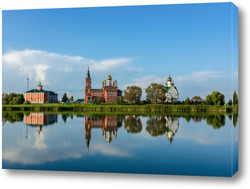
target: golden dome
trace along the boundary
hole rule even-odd
[[[172,81],[172,78],[170,76],[170,74],[167,81]]]
[[[112,80],[112,76],[111,78],[110,73],[107,78],[107,80]]]

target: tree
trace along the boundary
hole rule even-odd
[[[23,101],[21,97],[14,97],[12,103],[13,101],[13,105],[22,104],[23,104]]]
[[[190,100],[188,96],[184,102],[185,105],[189,105],[190,104]]]
[[[124,90],[124,99],[127,100],[128,103],[135,104],[139,104],[140,102],[140,101],[142,94],[142,89],[140,87],[136,86],[127,86],[126,90]]]
[[[23,104],[28,105],[26,104],[31,104],[30,101],[26,100]]]
[[[233,95],[233,105],[238,105],[238,96],[236,92],[236,90]]]
[[[101,99],[99,97],[96,102],[99,106],[101,103]]]
[[[232,105],[232,101],[233,100],[229,99],[228,104],[230,107]]]
[[[65,92],[62,98],[62,102],[66,102],[67,100],[67,94]]]
[[[146,91],[147,95],[146,97],[148,101],[150,101],[154,103],[160,102],[163,103],[166,99],[166,95],[165,97],[166,90],[165,86],[164,86],[160,84],[152,83],[151,85],[147,87],[145,91]]]
[[[116,98],[116,104],[118,104],[119,106],[120,102],[119,98]]]
[[[11,93],[5,97],[3,101],[3,105],[4,103],[7,104],[5,103],[12,104],[23,104],[24,100],[25,102],[24,96],[23,94]]]
[[[206,98],[207,104],[210,105],[224,105],[225,103],[225,99],[224,95],[217,91],[213,91],[211,95],[207,95]]]
[[[71,96],[70,99],[70,101],[74,101],[73,96]]]

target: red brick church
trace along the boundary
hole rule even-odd
[[[88,68],[85,81],[85,103],[90,103],[94,100],[96,100],[100,99],[101,102],[108,103],[115,103],[117,98],[120,100],[122,100],[122,91],[118,89],[117,84],[117,80],[113,81],[113,85],[112,82],[112,78],[109,73],[109,75],[107,78],[107,83],[105,79],[103,82],[102,87],[101,89],[92,89],[91,84],[91,79],[89,70],[89,66]]]

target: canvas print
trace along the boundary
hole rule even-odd
[[[96,7],[53,9],[7,10],[2,12],[2,161],[2,169],[93,172],[140,174],[183,175],[232,177],[238,170],[238,10],[233,3],[208,3],[203,4],[154,5],[142,6]]]

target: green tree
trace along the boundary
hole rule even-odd
[[[101,103],[101,99],[99,97],[96,102],[99,106]]]
[[[140,102],[140,101],[142,94],[142,89],[140,87],[136,86],[127,86],[126,90],[124,90],[124,99],[127,100],[128,103],[135,104],[139,104]]]
[[[4,101],[9,103],[7,104],[23,104],[24,100],[25,102],[24,95],[23,94],[11,93],[6,97],[6,100]]]
[[[238,96],[236,90],[233,95],[233,105],[238,105]]]
[[[230,107],[232,105],[232,101],[233,100],[229,99],[228,104]]]
[[[62,98],[62,102],[66,102],[67,100],[67,94],[65,92]]]
[[[74,101],[74,99],[72,95],[70,98],[70,101]]]
[[[28,101],[25,101],[23,104],[27,105],[25,104],[31,104],[30,101],[26,100]]]
[[[13,102],[14,105],[21,104],[23,104],[23,101],[21,97],[14,97],[12,102]]]
[[[116,98],[116,104],[118,104],[119,106],[120,102],[119,98]]]
[[[185,105],[189,105],[190,104],[190,100],[188,96],[184,102]]]
[[[208,105],[224,105],[225,103],[225,99],[224,95],[217,91],[213,91],[212,94],[206,96],[206,101]]]
[[[97,100],[95,99],[93,99],[92,102],[93,105],[96,105],[97,104]]]
[[[161,102],[162,104],[166,99],[166,95],[165,97],[166,90],[165,86],[164,86],[160,84],[153,83],[147,87],[145,91],[146,91],[147,95],[146,97],[148,101],[149,101],[153,103]]]

